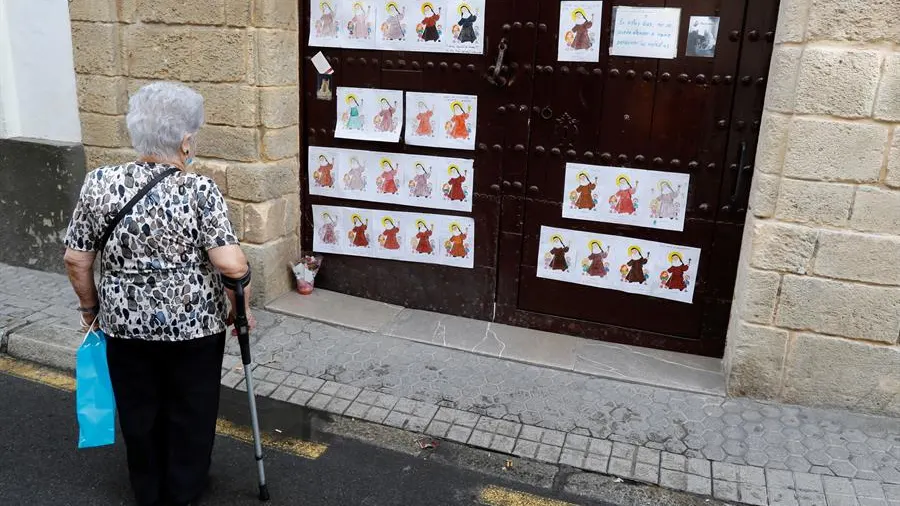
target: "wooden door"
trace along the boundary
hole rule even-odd
[[[335,70],[334,85],[478,95],[479,110],[475,153],[335,139],[335,103],[316,98],[316,73],[310,60],[320,49],[306,46],[307,30],[300,30],[304,56],[302,112],[308,145],[476,158],[473,216],[476,222],[475,269],[464,269],[329,254],[316,286],[409,307],[490,320],[598,339],[721,357],[729,313],[778,5],[778,0],[658,0],[654,2],[604,1],[600,63],[561,63],[556,58],[560,3],[535,0],[490,0],[485,13],[485,53],[478,56],[321,48]],[[693,305],[536,277],[540,226],[552,226],[702,248],[702,257]],[[564,219],[561,212],[565,168],[567,161],[691,174],[684,232],[676,232]],[[679,56],[674,60],[610,57],[608,53],[613,6],[681,7]],[[684,57],[690,16],[720,16],[715,58]],[[303,246],[312,248],[312,204],[359,206],[358,202],[309,195],[306,175],[301,175],[304,207]],[[364,208],[403,210],[388,204],[364,203]],[[300,3],[308,26],[309,2]]]
[[[497,321],[611,341],[716,356],[723,352],[751,171],[778,3],[726,0],[669,0],[653,2],[620,1],[604,3],[601,60],[598,64],[565,63],[556,61],[559,3],[545,2],[541,6],[536,54],[530,140],[523,193],[504,195],[504,229],[502,233]],[[541,225],[701,248],[702,252],[693,304],[688,304],[536,277]],[[691,174],[684,232],[677,232],[561,218],[565,168],[570,162]],[[608,53],[613,6],[674,7],[682,9],[678,58],[670,60],[612,57]],[[713,59],[684,56],[690,16],[720,16],[718,43]]]

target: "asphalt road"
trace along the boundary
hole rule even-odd
[[[315,414],[263,402],[262,408],[267,427],[280,426],[291,436],[317,439],[329,447],[315,460],[277,451],[268,451],[266,460],[273,505],[406,506],[483,504],[479,498],[487,486],[495,486],[579,504],[598,504],[504,478],[501,471],[493,475],[475,471],[468,466],[385,449],[384,445],[315,432]],[[125,464],[124,447],[120,442],[111,447],[76,451],[77,434],[73,393],[0,373],[0,504],[9,506],[114,505],[132,505]],[[221,435],[216,442],[210,489],[201,505],[257,505],[255,468],[250,445]],[[236,392],[226,392],[223,396],[222,416],[240,425],[245,423],[243,398]],[[552,502],[516,502],[502,504],[559,504]]]

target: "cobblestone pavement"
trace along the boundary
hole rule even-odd
[[[900,506],[900,420],[683,392],[587,376],[448,349],[257,310],[258,328],[253,334],[257,394],[337,414],[398,427],[523,457],[557,463],[722,499],[756,505],[823,505]],[[71,319],[74,299],[64,277],[0,265],[0,331],[31,322],[43,325],[63,317]],[[244,388],[236,341],[229,344],[223,371],[223,385]]]

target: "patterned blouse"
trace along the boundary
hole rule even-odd
[[[107,243],[101,266],[102,277],[98,289],[101,303],[100,320],[102,329],[110,337],[164,341],[179,341],[209,336],[225,330],[226,304],[221,279],[208,257],[206,250],[238,243],[229,219],[225,200],[215,183],[206,177],[190,173],[178,172],[164,179],[140,201],[118,225]],[[66,247],[80,251],[97,251],[106,225],[131,198],[157,174],[172,167],[168,165],[138,162],[98,168],[87,175],[65,239]]]

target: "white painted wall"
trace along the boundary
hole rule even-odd
[[[0,0],[0,138],[18,137],[80,144],[81,138],[70,26],[67,0]]]

